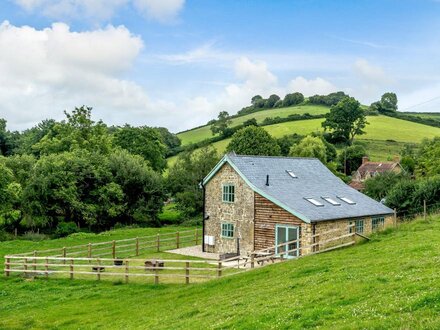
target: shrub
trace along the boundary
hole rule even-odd
[[[56,230],[55,231],[54,236],[58,238],[67,236],[74,233],[77,233],[79,230],[77,226],[74,222],[60,222],[57,226]]]

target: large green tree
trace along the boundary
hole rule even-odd
[[[167,184],[168,190],[175,199],[177,204],[177,208],[187,217],[201,214],[203,205],[203,193],[200,184],[204,177],[209,173],[219,160],[216,150],[212,147],[206,147],[191,153],[185,152],[180,155],[175,165],[170,168],[167,180]]]
[[[239,130],[232,136],[232,140],[227,147],[227,152],[235,152],[242,155],[258,155],[277,156],[281,155],[281,151],[280,147],[275,139],[261,127],[249,126]]]
[[[415,172],[418,177],[427,176],[440,175],[440,137],[436,137],[431,140],[427,139],[423,140],[416,157],[417,163],[415,167]]]
[[[363,130],[368,123],[367,123],[365,114],[358,101],[351,97],[348,97],[343,99],[335,105],[331,107],[330,112],[325,115],[325,120],[322,124],[325,130],[330,130],[335,138],[342,138],[351,145],[356,135],[360,135],[365,133]]]
[[[167,166],[166,161],[167,147],[162,143],[163,137],[156,129],[144,126],[142,127],[133,127],[128,124],[120,128],[115,132],[113,141],[115,145],[127,150],[131,153],[142,156],[146,160],[148,161],[153,169],[159,171],[163,171]]]
[[[317,158],[325,164],[327,162],[326,151],[326,147],[322,139],[318,137],[307,136],[301,140],[297,145],[293,146],[290,152],[290,156],[309,157]]]
[[[304,102],[304,95],[298,92],[294,92],[296,93],[291,93],[286,95],[284,98],[283,102],[283,106],[286,107],[300,104],[300,103]]]
[[[217,134],[221,134],[222,135],[227,131],[228,127],[232,122],[227,111],[223,111],[219,113],[217,120],[213,121],[210,128],[212,132],[213,135]]]

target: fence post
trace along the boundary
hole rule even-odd
[[[63,260],[64,265],[66,262],[66,258],[65,260],[66,256],[66,247],[63,247],[62,251],[62,255],[64,259]]]
[[[116,257],[116,242],[114,239],[112,242],[112,258],[115,259]]]
[[[252,251],[251,256],[251,268],[254,268],[254,257],[255,255]]]
[[[129,281],[129,261],[127,260],[125,260],[125,283],[128,283]]]
[[[177,231],[176,234],[176,247],[178,250],[180,243],[180,238],[179,231]]]
[[[33,265],[34,263],[33,269],[36,274],[36,267],[37,269],[36,263],[37,265],[37,260],[35,259],[33,259]],[[33,256],[35,257],[37,256],[37,252],[35,249],[33,252]]]
[[[5,261],[5,275],[7,278],[10,274],[10,267],[9,262],[10,264],[10,258],[7,257]]]
[[[427,209],[426,200],[423,201],[424,215],[424,220],[426,220],[427,213]]]
[[[136,241],[136,256],[139,256],[139,239],[137,236]]]
[[[90,258],[92,257],[92,244],[90,243],[88,243],[88,252],[87,257]],[[89,259],[89,263],[91,262]]]
[[[394,219],[395,227],[397,227],[397,210],[398,209],[394,208]]]
[[[49,263],[48,257],[46,257],[45,260],[45,275],[47,279],[49,274],[48,271],[49,267],[48,263]]]
[[[97,258],[97,268],[96,266],[97,272],[97,280],[100,280],[101,276],[100,275],[101,268],[100,264],[101,266],[100,260],[101,259]]]
[[[195,245],[198,245],[198,230],[196,227],[195,232]]]
[[[156,242],[157,248],[157,252],[161,251],[160,250],[160,235],[158,232]]]
[[[71,259],[70,262],[70,279],[73,280],[74,276],[74,259]]]
[[[189,284],[190,279],[189,276],[189,268],[190,264],[191,263],[187,262],[185,264],[185,278],[186,284]]]
[[[28,260],[26,257],[24,260],[24,276],[27,276],[28,265],[27,264]]]
[[[220,278],[222,275],[222,263],[220,260],[218,263],[217,277]]]
[[[154,274],[154,283],[157,285],[159,283],[159,279],[158,268],[159,262],[157,259],[153,264],[154,272],[155,276]]]

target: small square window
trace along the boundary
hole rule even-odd
[[[230,223],[222,223],[221,226],[221,236],[227,238],[233,238],[234,236],[234,224]]]
[[[364,231],[364,219],[357,219],[354,221],[350,221],[350,225],[351,225],[349,232],[352,233],[353,233],[354,230],[357,233],[363,233]],[[354,223],[354,227],[353,225]]]
[[[373,217],[372,220],[372,230],[375,230],[379,228],[383,228],[384,226],[384,217]]]
[[[298,178],[296,174],[292,171],[290,170],[286,170],[287,173],[293,178]]]
[[[227,185],[223,185],[223,199],[222,197],[223,202],[232,203],[235,201],[235,186],[230,184],[225,184]]]

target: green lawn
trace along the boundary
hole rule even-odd
[[[273,265],[247,273],[202,284],[184,285],[114,284],[110,282],[85,280],[74,281],[50,279],[25,280],[17,277],[10,279],[0,276],[0,329],[38,328],[43,329],[67,328],[114,329],[128,328],[133,329],[301,329],[313,328],[336,329],[387,329],[391,328],[440,329],[440,275],[438,271],[440,250],[440,219],[436,217],[424,222],[420,220],[372,237],[372,241],[349,248]],[[0,243],[0,254],[5,254],[13,243]]]
[[[307,113],[315,115],[319,114],[323,114],[329,111],[328,107],[316,105],[302,105],[304,106],[299,106],[284,108],[267,110],[261,111],[251,114],[242,116],[232,119],[231,127],[237,126],[241,124],[248,119],[255,118],[259,124],[267,117],[279,117],[283,118],[288,116],[292,114],[303,114]],[[213,136],[209,126],[203,126],[203,127],[181,133],[178,134],[178,136],[182,141],[182,145],[186,145],[191,143],[195,143],[211,137]]]

